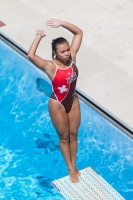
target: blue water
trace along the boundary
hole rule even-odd
[[[31,62],[30,62],[14,50],[1,41],[0,42],[0,124],[0,199],[23,200],[36,200],[34,199],[42,200],[46,199],[51,200],[61,200],[64,198],[51,186],[50,182],[68,174],[66,166],[59,148],[59,141],[55,130],[51,122],[48,111],[48,97],[42,92],[37,89],[36,84],[37,78],[44,79],[44,76],[39,73]],[[90,166],[115,188],[126,200],[133,200],[133,140],[99,114],[99,113],[80,100],[81,108],[81,125],[79,129],[78,139],[79,143],[77,161],[77,165],[79,170],[84,168]]]

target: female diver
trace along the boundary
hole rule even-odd
[[[38,67],[45,71],[52,82],[53,93],[49,100],[49,111],[52,122],[59,136],[60,142],[60,148],[68,168],[71,182],[79,182],[80,173],[76,167],[77,141],[77,134],[80,123],[80,109],[79,100],[77,95],[75,91],[76,83],[78,75],[78,70],[76,66],[76,54],[79,50],[82,39],[83,34],[82,30],[74,25],[64,21],[57,19],[51,19],[46,22],[46,26],[51,26],[52,28],[56,28],[60,26],[68,30],[73,33],[73,37],[71,45],[69,45],[68,41],[61,37],[57,38],[52,41],[52,60],[45,60],[36,55],[36,51],[39,44],[42,38],[46,36],[43,30],[37,30],[37,35],[30,48],[28,54],[29,59]]]

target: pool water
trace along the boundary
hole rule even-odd
[[[44,79],[47,85],[47,77],[42,73],[40,73],[32,63],[2,41],[0,41],[0,114],[0,199],[22,200],[24,199],[33,200],[37,199],[42,200],[46,199],[51,200],[60,200],[65,199],[51,186],[50,182],[67,175],[68,173],[65,163],[59,148],[59,139],[50,119],[48,111],[48,97],[42,92],[37,89],[36,80],[40,79]],[[80,100],[81,110],[81,124],[78,135],[78,146],[77,165],[79,170],[84,168],[90,166],[98,173],[122,195],[126,200],[133,200],[133,153],[132,149],[133,145],[133,140],[106,119],[96,111]]]

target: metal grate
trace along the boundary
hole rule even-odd
[[[50,183],[68,200],[124,200],[124,198],[108,183],[99,175],[90,167],[89,167],[80,171],[81,173],[80,179],[80,183],[71,183],[69,176],[64,177],[60,179],[56,180]]]

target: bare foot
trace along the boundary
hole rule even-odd
[[[69,169],[69,173],[71,182],[74,183],[78,183],[79,181],[77,174],[76,174],[74,169]]]
[[[79,177],[81,174],[76,167],[75,165],[74,167],[73,167],[77,176]]]

